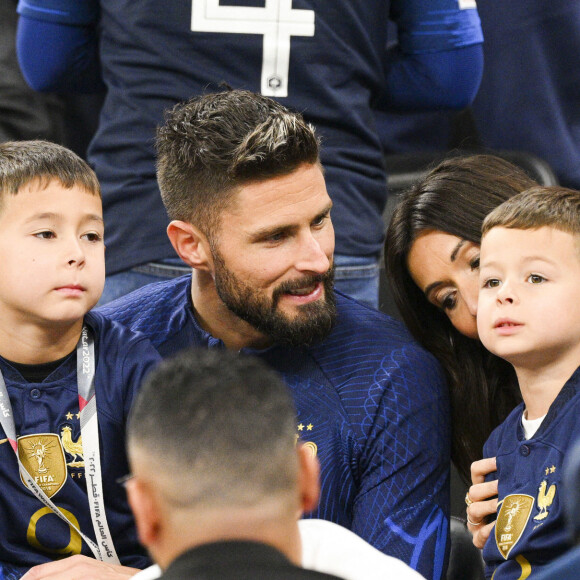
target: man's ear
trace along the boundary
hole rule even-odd
[[[162,513],[156,497],[153,493],[150,485],[135,477],[127,481],[126,486],[129,504],[133,512],[140,542],[147,548],[154,551],[156,546],[159,542],[162,529],[161,520]]]
[[[318,504],[320,492],[320,486],[319,479],[320,469],[319,462],[309,446],[298,443],[297,448],[299,467],[298,483],[299,489],[302,512],[307,513],[315,509]]]
[[[172,220],[167,228],[167,234],[172,245],[179,256],[183,261],[193,268],[207,271],[211,269],[212,261],[211,252],[208,239],[197,227],[187,222],[176,220]]]

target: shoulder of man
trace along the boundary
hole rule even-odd
[[[366,306],[336,291],[337,307],[337,321],[332,331],[325,340],[311,348],[312,355],[327,374],[340,367],[342,373],[348,368],[355,373],[362,369],[366,370],[393,366],[411,369],[424,369],[435,376],[442,376],[442,370],[436,358],[416,342],[402,322],[372,308]]]
[[[146,285],[118,299],[97,308],[95,312],[122,324],[134,331],[141,332],[158,348],[185,325],[190,307],[190,290],[191,278],[189,274],[178,278]]]

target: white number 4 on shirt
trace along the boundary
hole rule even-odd
[[[266,96],[281,97],[288,96],[290,49],[290,36],[314,36],[314,28],[315,13],[311,10],[292,9],[292,0],[265,0],[265,7],[252,7],[220,5],[218,0],[192,0],[191,31],[244,34],[261,34],[263,38],[263,54],[261,80],[261,93]],[[473,0],[460,0],[460,2],[467,3]]]

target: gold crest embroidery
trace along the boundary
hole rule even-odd
[[[72,440],[72,430],[70,426],[66,425],[61,430],[61,435],[62,445],[67,453],[73,457],[73,461],[67,464],[71,467],[83,467],[85,466],[82,447],[82,437],[80,434],[76,442]],[[77,457],[80,457],[80,461],[77,461]]]
[[[545,519],[549,514],[546,508],[550,507],[553,502],[556,491],[556,485],[552,484],[546,492],[547,485],[547,481],[543,480],[539,487],[537,502],[540,513],[534,517],[534,521],[539,521]]]
[[[18,438],[18,457],[30,475],[49,498],[53,496],[63,487],[67,477],[67,470],[64,452],[58,435],[49,433],[22,436]]]
[[[506,496],[503,501],[499,512],[497,518],[495,529],[495,537],[497,546],[504,559],[508,558],[509,554],[522,535],[524,531],[531,514],[534,503],[534,497],[524,494],[516,494]]]

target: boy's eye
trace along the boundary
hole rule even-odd
[[[82,237],[86,239],[90,242],[98,242],[102,240],[102,236],[99,233],[95,232],[89,232],[91,233],[84,234]]]
[[[56,237],[53,231],[42,231],[34,234],[35,237],[42,239],[51,239],[55,237]]]
[[[533,284],[540,284],[546,280],[543,276],[535,274],[530,274],[528,277],[528,281]]]
[[[489,279],[484,282],[483,287],[484,288],[495,288],[499,287],[500,283],[501,282],[497,279]]]

